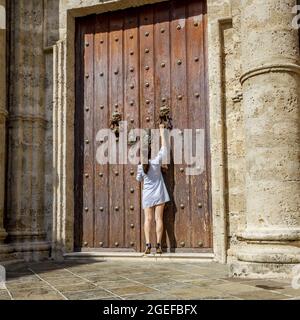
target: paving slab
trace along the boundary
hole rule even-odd
[[[112,296],[113,295],[109,292],[102,289],[94,289],[92,290],[86,290],[74,292],[65,292],[64,295],[70,300],[81,300],[96,299],[100,299]]]
[[[11,298],[7,290],[0,290],[0,300],[11,300]]]
[[[119,288],[111,288],[110,291],[119,296],[123,296],[132,295],[143,293],[155,292],[155,290],[149,287],[141,285],[136,285],[134,286],[130,286]]]
[[[228,276],[228,266],[211,262],[201,262],[197,263],[189,261],[158,261],[142,262],[124,260],[95,261],[73,260],[62,262],[49,261],[30,263],[19,263],[15,265],[11,264],[6,266],[7,276],[6,289],[0,291],[0,300],[16,299],[21,300],[62,300],[66,299],[75,300],[163,300],[215,299],[248,300],[300,299],[300,291],[292,288],[290,279],[272,279],[268,280],[258,279],[232,278]]]
[[[51,288],[39,287],[41,288],[23,289],[11,289],[9,290],[14,300],[64,300],[63,296]]]

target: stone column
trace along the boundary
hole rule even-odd
[[[300,179],[299,174],[300,102],[300,85],[299,46],[298,31],[292,28],[292,9],[297,0],[242,0],[242,31],[242,64],[243,74],[241,78],[244,98],[243,102],[245,122],[246,158],[246,214],[247,228],[240,236],[244,244],[236,252],[237,262],[231,265],[231,270],[234,275],[241,276],[257,276],[261,277],[288,276],[294,265],[300,263],[300,250],[299,246],[300,236]]]
[[[43,49],[44,44],[43,33],[43,1],[37,0],[13,0],[11,4],[11,24],[10,67],[9,128],[8,185],[8,210],[7,225],[8,237],[18,257],[34,259],[48,253],[49,244],[45,242],[44,219],[44,161],[45,125],[44,96],[45,86],[44,82],[45,64]]]
[[[5,186],[5,176],[6,170],[5,171],[6,160],[5,162],[6,154],[6,120],[7,116],[6,105],[6,0],[0,0],[0,59],[0,254],[3,250],[3,242],[7,235],[3,225],[4,221],[4,208]]]

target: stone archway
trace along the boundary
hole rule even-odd
[[[73,128],[75,101],[73,91],[75,80],[74,60],[75,56],[74,40],[75,34],[75,17],[115,10],[152,3],[161,2],[161,1],[146,0],[136,1],[123,0],[110,3],[104,2],[100,4],[96,1],[92,1],[88,7],[76,2],[61,9],[60,39],[54,47],[54,143],[53,147],[54,159],[54,192],[53,197],[54,201],[53,214],[53,253],[66,252],[72,252],[74,235],[73,225],[74,221],[74,198],[73,194],[74,178],[74,132]],[[210,115],[211,137],[212,177],[213,229],[213,238],[214,252],[216,260],[222,262],[226,261],[226,201],[225,175],[220,168],[225,170],[222,147],[224,143],[220,143],[220,139],[225,139],[222,135],[222,114],[218,111],[221,102],[215,101],[216,91],[222,93],[222,88],[215,83],[211,87],[209,103],[213,102]],[[226,0],[223,5],[217,5],[220,10],[218,19],[212,20],[212,26],[209,30],[208,38],[217,37],[220,41],[212,43],[208,40],[209,52],[214,52],[222,47],[220,34],[220,30],[224,20],[228,19],[228,7]],[[209,70],[209,76],[216,79],[221,78],[221,70]],[[216,64],[220,64],[219,57],[215,57]],[[210,11],[210,1],[208,1],[208,11]]]

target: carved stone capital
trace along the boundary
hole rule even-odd
[[[9,123],[11,124],[14,122],[21,122],[19,121],[26,122],[37,123],[44,127],[45,128],[48,122],[44,117],[37,115],[16,114],[15,114],[11,115],[8,118]],[[15,125],[19,125],[18,123]]]
[[[263,74],[270,73],[282,73],[286,72],[293,73],[300,75],[300,66],[296,64],[292,63],[270,63],[252,69],[244,72],[240,79],[241,84],[242,84],[247,80],[250,78]]]

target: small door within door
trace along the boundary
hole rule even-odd
[[[159,111],[162,105],[170,105],[174,128],[181,131],[185,129],[204,130],[204,171],[198,175],[186,175],[187,164],[171,164],[164,177],[171,199],[164,212],[164,226],[163,247],[167,247],[171,251],[184,251],[193,252],[210,250],[212,246],[211,227],[209,142],[208,129],[207,68],[206,53],[206,8],[205,1],[188,1],[171,1],[76,19],[76,100],[75,133],[76,152],[75,159],[75,247],[79,249],[90,249],[136,251],[144,251],[144,213],[141,207],[141,186],[135,179],[137,166],[129,164],[110,164],[100,165],[96,160],[97,147],[104,142],[95,140],[99,129],[109,128],[111,119],[114,113],[120,113],[123,120],[128,122],[128,131],[133,128],[156,128]],[[151,243],[155,243],[155,221],[153,221],[151,237]],[[179,132],[178,140],[184,138]]]

